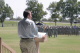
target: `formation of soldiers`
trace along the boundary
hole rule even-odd
[[[54,38],[58,36],[59,35],[69,35],[67,36],[72,35],[80,35],[80,26],[47,26],[41,25],[37,25],[38,27],[38,31],[41,32],[46,32],[47,33],[49,37],[53,37],[51,36],[54,35]]]

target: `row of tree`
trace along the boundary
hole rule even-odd
[[[77,19],[80,13],[80,2],[79,2],[76,0],[61,0],[58,2],[52,2],[47,9],[47,11],[48,9],[51,14],[51,18],[55,23],[56,26],[57,19],[63,20],[67,18],[71,19],[70,20],[71,27],[75,19],[76,20]],[[48,13],[45,11],[43,11],[43,4],[39,3],[38,4],[38,0],[27,0],[27,9],[32,11],[33,15],[33,20],[36,21],[40,21],[41,18],[44,18],[42,17]],[[46,3],[46,5],[47,5],[47,4]]]
[[[77,19],[80,13],[80,2],[79,2],[76,0],[67,0],[63,1],[65,0],[59,0],[61,1],[54,3],[56,2],[53,2],[49,5],[48,10],[50,10],[51,14],[51,18],[54,19],[55,23],[58,21],[55,19],[59,18],[60,14],[62,18],[63,21],[65,18],[69,18],[70,20],[71,27],[73,22],[75,22],[73,21]]]
[[[54,2],[50,3],[49,8],[48,6],[47,11],[48,9],[51,14],[51,18],[55,23],[56,26],[57,19],[63,20],[67,18],[71,19],[70,20],[71,25],[72,27],[72,24],[74,21],[75,20],[79,17],[80,11],[80,2],[79,2],[76,0],[67,0],[63,1],[65,0],[61,0],[58,2]],[[38,21],[40,21],[47,13],[47,12],[43,10],[43,4],[38,2],[38,0],[26,0],[26,2],[27,8],[25,9],[30,10],[32,11],[33,19],[35,22]],[[2,27],[3,27],[3,23],[6,17],[14,18],[13,17],[14,13],[10,6],[7,4],[5,4],[4,0],[0,0],[0,22],[2,23]],[[47,5],[47,4],[46,3],[46,5]]]
[[[0,23],[2,23],[2,28],[4,26],[3,23],[5,19],[5,18],[10,17],[8,18],[13,18],[14,13],[10,6],[7,4],[5,4],[4,0],[0,0]]]

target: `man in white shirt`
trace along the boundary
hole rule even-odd
[[[37,43],[34,42],[43,42],[45,38],[46,37],[38,38],[37,39],[38,35],[38,30],[34,22],[33,20],[32,22],[32,16],[31,11],[27,11],[27,10],[23,12],[24,19],[19,22],[18,25],[18,32],[20,39],[21,37],[20,44],[20,48],[22,52],[23,53],[38,53],[39,51],[38,50]]]

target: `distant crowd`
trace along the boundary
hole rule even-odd
[[[41,25],[37,25],[39,33],[40,32],[46,32],[50,38],[51,37],[52,37],[53,34],[55,38],[56,37],[59,35],[69,35],[67,36],[72,35],[80,35],[80,26],[49,26]]]

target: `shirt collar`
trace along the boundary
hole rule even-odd
[[[32,20],[28,18],[27,18],[27,20]]]

